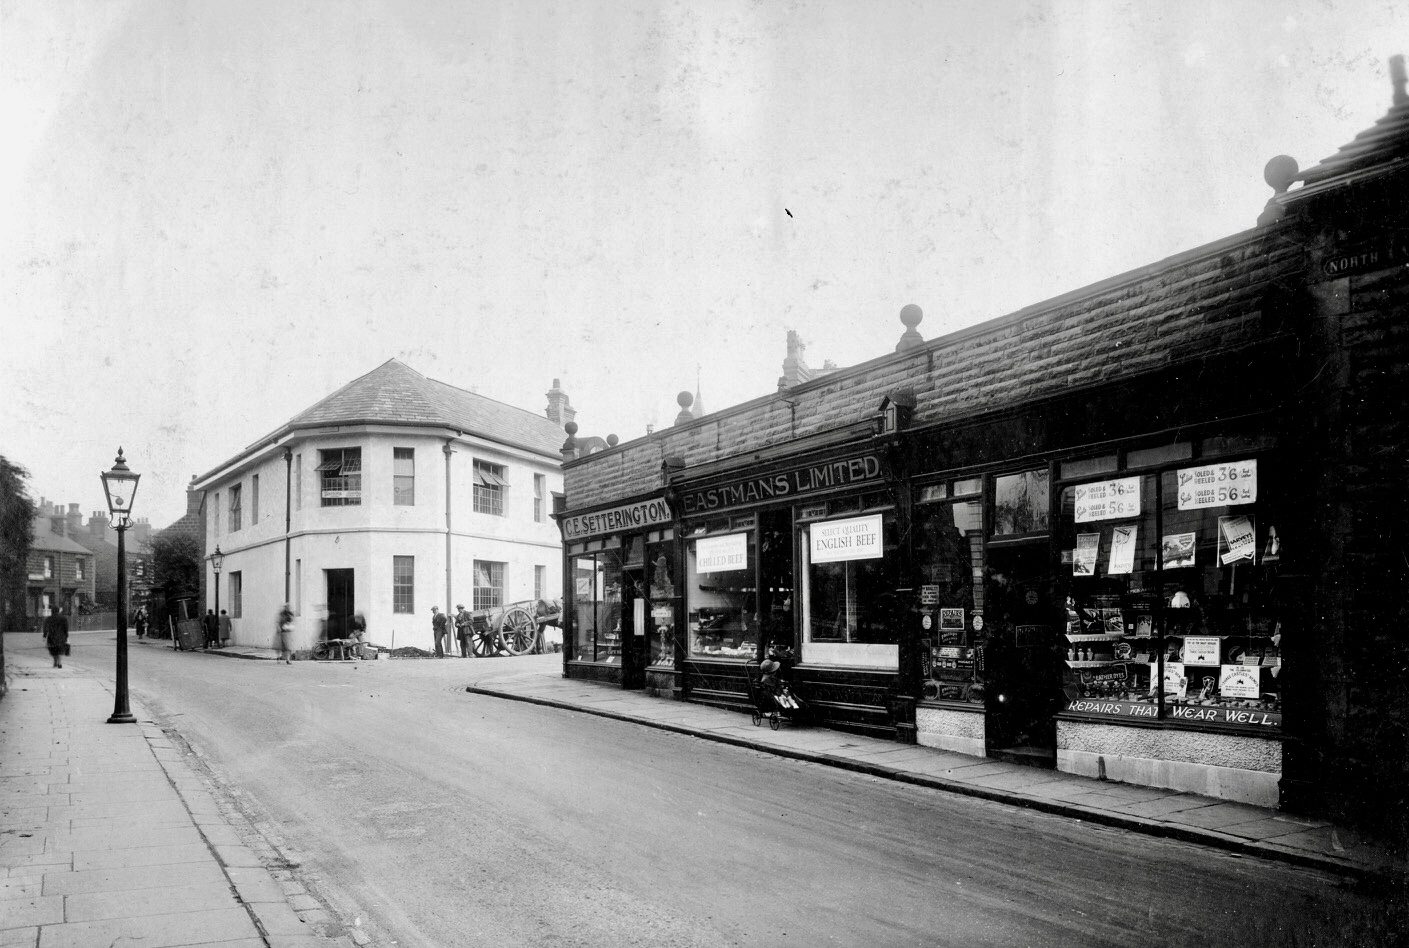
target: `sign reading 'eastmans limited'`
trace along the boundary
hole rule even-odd
[[[684,514],[689,516],[709,511],[725,509],[773,500],[801,496],[829,489],[867,483],[882,478],[882,464],[874,454],[859,457],[821,463],[684,492],[681,497]]]
[[[568,540],[576,540],[598,535],[670,523],[673,518],[669,505],[662,499],[654,499],[585,514],[564,517],[561,521],[564,538]]]

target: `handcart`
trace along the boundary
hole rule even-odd
[[[523,655],[542,651],[543,627],[548,625],[557,626],[561,624],[562,611],[561,600],[536,599],[517,602],[501,607],[470,611],[470,640],[472,654],[476,657],[492,657],[500,654]]]

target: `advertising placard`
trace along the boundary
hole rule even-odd
[[[1082,576],[1093,576],[1098,558],[1100,534],[1079,534],[1076,539],[1076,546],[1073,559],[1073,575]]]
[[[1164,666],[1164,681],[1163,692],[1166,698],[1183,700],[1186,696],[1188,682],[1183,662],[1166,662]],[[1151,661],[1150,668],[1151,691],[1154,691],[1159,680],[1157,663]]]
[[[1113,528],[1112,545],[1107,570],[1109,575],[1128,574],[1133,571],[1135,554],[1137,543],[1137,525],[1118,525]]]
[[[1163,568],[1170,569],[1189,567],[1195,566],[1196,546],[1196,534],[1191,532],[1164,536],[1161,545]]]
[[[1219,691],[1222,698],[1256,699],[1260,698],[1260,673],[1258,667],[1237,665],[1221,665]]]
[[[1253,561],[1256,553],[1256,543],[1255,530],[1252,518],[1245,516],[1219,517],[1219,544],[1220,564],[1227,565],[1243,560]]]
[[[1140,477],[1129,477],[1075,486],[1075,522],[1080,523],[1112,519],[1132,518],[1141,515]]]
[[[940,630],[963,630],[964,626],[964,608],[940,608]]]
[[[1257,500],[1257,460],[1247,460],[1235,462],[1205,465],[1177,470],[1178,510],[1184,510],[1253,503]]]
[[[811,562],[818,563],[847,561],[882,557],[882,514],[812,524],[810,528]]]
[[[1216,666],[1220,664],[1220,651],[1221,639],[1216,636],[1189,636],[1184,638],[1183,659],[1185,665],[1210,666]]]
[[[717,536],[702,537],[696,540],[696,571],[701,574],[740,570],[747,569],[747,533],[739,533]]]

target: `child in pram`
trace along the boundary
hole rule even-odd
[[[803,704],[794,693],[790,683],[791,669],[795,661],[791,648],[784,646],[772,646],[760,667],[761,677],[760,681],[764,691],[772,696],[779,709],[790,716],[803,710]]]

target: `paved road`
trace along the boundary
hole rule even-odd
[[[1356,944],[1345,920],[1375,917],[1379,903],[1324,875],[597,718],[464,693],[463,684],[491,673],[516,674],[558,657],[328,664],[237,661],[135,645],[130,668],[133,693],[202,750],[254,818],[282,839],[338,911],[360,917],[380,943],[408,946],[702,946],[735,945],[1154,946]],[[77,637],[73,662],[110,661],[111,637]]]

